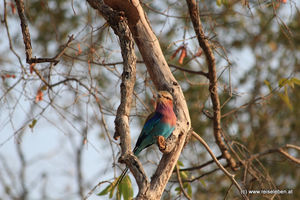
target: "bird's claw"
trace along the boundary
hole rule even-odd
[[[164,137],[162,136],[157,136],[157,142],[158,146],[161,151],[166,149],[166,142]]]

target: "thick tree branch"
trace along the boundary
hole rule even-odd
[[[188,6],[191,19],[199,44],[205,54],[206,60],[208,67],[209,89],[213,106],[213,117],[214,135],[217,143],[223,155],[231,166],[231,168],[235,170],[237,166],[236,162],[230,154],[227,147],[222,138],[221,127],[221,111],[219,98],[217,88],[217,78],[215,58],[209,43],[204,33],[201,22],[197,4],[195,0],[186,0]]]
[[[112,8],[119,11],[123,11],[128,21],[131,32],[142,56],[152,81],[158,90],[167,90],[174,96],[174,109],[177,116],[177,127],[173,133],[173,134],[177,139],[176,147],[169,153],[164,155],[151,181],[150,188],[145,192],[139,191],[137,199],[159,199],[161,196],[170,177],[184,145],[188,130],[190,129],[190,119],[188,110],[181,88],[172,74],[165,59],[157,39],[151,28],[147,18],[139,1],[137,0],[110,0],[104,2]],[[98,9],[109,23],[112,24],[106,14],[108,9],[104,6],[98,7],[92,5],[100,4],[100,0],[96,1],[88,0],[91,6]]]
[[[139,187],[139,193],[143,193],[147,190],[149,183],[146,176],[142,166],[138,159],[132,154],[131,148],[130,137],[129,118],[136,75],[136,57],[134,51],[134,44],[132,35],[128,27],[127,22],[122,12],[118,12],[113,10],[104,4],[104,2],[100,0],[98,1],[90,0],[86,0],[91,6],[99,11],[109,23],[115,34],[119,36],[121,50],[123,61],[123,68],[121,88],[121,102],[118,108],[116,117],[115,122],[115,131],[114,138],[117,139],[120,137],[122,154],[119,160],[121,162],[125,162],[132,172],[136,180]]]

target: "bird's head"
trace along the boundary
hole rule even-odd
[[[173,103],[173,98],[171,94],[167,91],[159,91],[158,94],[157,101],[158,103],[171,104]]]

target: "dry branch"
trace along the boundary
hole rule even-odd
[[[115,131],[114,138],[117,139],[120,137],[122,154],[119,160],[121,162],[125,162],[133,174],[137,182],[139,189],[139,193],[144,193],[148,187],[149,184],[146,176],[142,166],[138,159],[132,154],[131,148],[130,137],[129,118],[136,75],[136,57],[134,51],[134,47],[133,38],[131,33],[128,27],[127,22],[122,12],[118,12],[113,10],[105,5],[103,1],[96,1],[88,0],[88,3],[94,8],[101,12],[101,13],[107,20],[114,32],[119,38],[121,50],[123,61],[123,65],[122,82],[120,86],[121,90],[121,102],[118,108],[116,117],[115,122]]]
[[[232,169],[236,169],[237,165],[235,161],[229,152],[227,147],[224,142],[222,138],[221,125],[221,111],[220,104],[217,87],[217,78],[215,58],[209,43],[205,36],[200,18],[198,7],[195,0],[186,0],[188,6],[191,19],[200,46],[205,54],[206,60],[208,67],[209,89],[210,94],[213,107],[213,117],[214,135],[217,143],[223,155],[226,159],[230,165]]]
[[[21,22],[21,26],[23,38],[24,46],[25,44],[26,61],[28,64],[37,63],[43,63],[48,62],[56,64],[60,61],[58,59],[62,56],[66,49],[71,43],[74,39],[73,36],[70,36],[69,39],[65,45],[63,45],[63,47],[54,57],[50,58],[36,58],[32,56],[32,49],[31,38],[27,22],[25,15],[24,8],[24,4],[23,0],[15,0],[19,17]]]
[[[152,179],[147,191],[144,192],[140,191],[136,199],[160,199],[166,185],[176,164],[185,142],[186,137],[191,125],[188,109],[181,89],[175,78],[173,76],[161,50],[158,40],[152,30],[142,7],[138,0],[116,0],[104,1],[112,8],[108,8],[101,0],[88,0],[91,6],[99,11],[111,26],[114,22],[108,16],[109,11],[113,9],[124,12],[125,15],[128,20],[129,27],[132,34],[142,56],[152,81],[158,90],[167,90],[174,96],[174,102],[175,112],[177,116],[177,127],[173,133],[177,140],[175,148],[169,154],[164,154]]]
[[[292,144],[287,144],[283,146],[278,148],[273,148],[260,153],[255,154],[251,156],[248,160],[252,161],[253,160],[265,155],[273,153],[280,153],[285,157],[296,164],[300,165],[300,159],[293,156],[289,154],[286,150],[287,148],[298,150],[300,153],[300,147]]]
[[[206,149],[219,168],[223,171],[225,175],[229,178],[239,191],[241,195],[244,199],[248,199],[248,197],[243,194],[242,189],[238,182],[235,180],[234,175],[228,172],[224,167],[218,160],[215,156],[212,151],[207,144],[198,134],[193,131],[192,134],[196,139],[202,143],[202,144]]]
[[[177,177],[181,190],[186,198],[190,200],[191,200],[191,198],[187,193],[184,188],[181,178],[179,169],[179,165],[177,163],[176,165],[176,171]]]

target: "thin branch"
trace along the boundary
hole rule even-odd
[[[207,166],[215,162],[213,161],[215,160],[212,160],[208,161],[205,163],[199,166],[198,166],[187,168],[180,169],[180,171],[189,171],[198,170]],[[219,161],[220,160],[223,158],[221,154],[220,156],[216,157]]]
[[[78,189],[78,194],[82,200],[84,197],[84,189],[83,185],[82,168],[82,151],[84,147],[86,138],[83,136],[78,148],[76,150],[76,174]],[[83,130],[83,132],[86,132],[86,130]]]
[[[186,179],[182,181],[184,182],[193,182],[202,178],[215,172],[220,170],[219,166],[218,168],[216,168],[212,170],[202,174],[196,177],[191,179]],[[227,166],[229,165],[225,166],[225,169]]]
[[[191,19],[194,29],[195,33],[196,33],[199,45],[202,49],[205,55],[208,68],[208,76],[210,84],[209,85],[209,89],[213,106],[213,119],[214,135],[217,143],[222,153],[222,154],[230,165],[233,170],[235,170],[237,165],[235,161],[229,152],[227,147],[222,138],[221,127],[221,113],[220,102],[218,94],[217,77],[215,58],[212,50],[207,38],[206,38],[203,30],[197,5],[195,0],[186,0],[188,6]]]
[[[181,190],[186,198],[190,200],[191,200],[191,198],[186,192],[183,185],[180,174],[179,170],[179,166],[177,162],[176,167],[176,171],[177,177]]]
[[[155,13],[157,13],[161,15],[165,16],[169,18],[187,19],[189,17],[187,16],[180,16],[170,15],[163,12],[159,11],[155,9],[149,5],[147,4],[149,3],[143,3],[142,1],[142,5],[144,6]],[[200,16],[216,16],[220,15],[220,16],[224,14],[220,13],[211,13],[207,12],[209,13],[200,14]]]
[[[24,10],[24,4],[23,0],[15,0],[18,12],[19,17],[21,22],[21,26],[23,37],[23,41],[25,46],[26,62],[30,64],[35,63],[43,63],[47,62],[54,63],[55,65],[59,62],[58,58],[60,58],[63,54],[68,46],[70,45],[71,41],[73,41],[74,40],[73,35],[69,37],[69,39],[65,45],[63,47],[61,51],[57,53],[54,57],[50,58],[36,58],[32,56],[32,49],[31,38],[28,26],[25,15]]]
[[[7,19],[7,11],[6,4],[7,6],[6,0],[4,0],[4,22],[5,26],[8,39],[9,43],[9,45],[10,49],[17,58],[24,72],[26,72],[25,68],[21,60],[21,58],[14,49],[12,40],[10,35]]]
[[[101,184],[109,182],[107,181],[102,181],[100,182],[91,189],[83,199],[83,200],[87,200],[94,192]]]
[[[214,154],[207,144],[197,133],[193,131],[192,134],[197,140],[199,140],[206,149],[219,168],[223,171],[225,175],[229,178],[239,191],[241,195],[244,199],[248,199],[249,198],[242,193],[242,189],[238,182],[234,179],[235,175],[232,174],[228,172],[218,160],[215,156]]]
[[[208,77],[208,73],[201,71],[195,71],[183,68],[173,64],[168,63],[169,66],[182,71],[194,74],[197,74],[205,76],[207,79]]]
[[[280,153],[287,158],[293,162],[299,165],[300,165],[300,159],[296,158],[285,151],[285,149],[291,148],[299,151],[300,153],[300,147],[292,144],[286,144],[286,145],[282,147],[274,148],[267,150],[263,152],[252,155],[248,160],[253,160],[258,158],[259,157],[264,156],[268,154],[275,153]]]
[[[233,184],[232,182],[228,189],[225,195],[224,200],[226,200],[230,190],[232,188]]]

